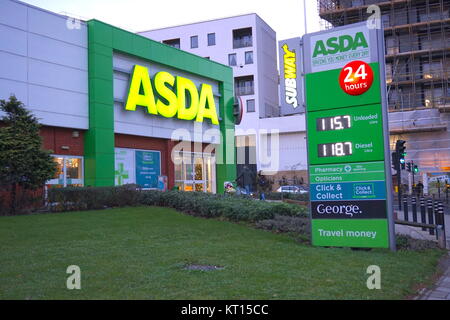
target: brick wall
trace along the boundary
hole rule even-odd
[[[40,133],[43,139],[43,145],[44,149],[51,150],[53,154],[64,155],[84,156],[84,145],[83,140],[84,132],[80,130],[76,130],[68,128],[53,127],[45,126],[41,128]],[[73,132],[78,131],[78,137],[74,137]],[[69,147],[68,149],[64,149],[63,147]]]

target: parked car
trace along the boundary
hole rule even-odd
[[[294,193],[305,194],[309,192],[307,188],[303,186],[291,186],[285,185],[287,186],[282,186],[277,189],[276,192],[290,193]]]

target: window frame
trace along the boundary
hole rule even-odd
[[[245,63],[246,65],[253,64],[254,64],[253,54],[253,50],[249,51],[245,51],[244,56]],[[251,62],[247,62],[247,54],[248,54],[251,53]]]
[[[199,39],[198,35],[193,35],[195,36],[191,36],[190,39],[190,48],[193,49],[198,48],[199,46]],[[196,46],[193,46],[193,40],[196,39]]]
[[[207,46],[215,46],[216,44],[216,33],[214,32],[212,33],[208,33],[207,36]],[[211,34],[213,37],[213,43],[210,43],[210,38]]]
[[[246,111],[247,113],[251,113],[256,112],[256,106],[255,99],[247,99],[246,102]],[[252,101],[253,103],[253,110],[249,110],[249,102]]]
[[[237,54],[235,53],[231,53],[229,54],[228,55],[228,65],[231,66],[237,66]],[[235,57],[235,64],[231,64],[230,61],[231,63],[230,57],[233,56]]]

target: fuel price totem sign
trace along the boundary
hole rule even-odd
[[[373,247],[394,248],[393,232],[391,179],[385,85],[383,31],[367,28],[366,23],[359,23],[321,32],[308,34],[303,37],[308,159],[310,183],[312,240],[313,245],[322,246]]]

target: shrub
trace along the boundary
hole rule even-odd
[[[289,193],[273,192],[265,193],[266,199],[271,200],[276,200],[289,199],[299,201],[309,201],[309,194]]]
[[[309,240],[310,230],[310,219],[306,217],[300,216],[291,216],[275,215],[273,219],[262,220],[255,223],[255,226],[258,228],[271,231],[283,233],[294,233],[300,235],[305,240]]]
[[[198,192],[168,191],[164,192],[155,190],[141,191],[132,185],[118,187],[106,187],[62,188],[49,190],[49,200],[53,211],[83,210],[98,209],[106,207],[115,207],[141,205],[147,205],[169,207],[192,215],[210,218],[215,217],[221,217],[235,221],[257,221],[272,218],[276,215],[297,216],[307,216],[307,208],[291,204],[260,201],[250,198],[236,196],[213,194]]]
[[[407,235],[396,235],[396,239],[397,249],[400,250],[416,250],[435,249],[439,248],[438,244],[436,242],[428,240],[416,239],[413,238]]]
[[[77,187],[53,188],[48,190],[48,201],[50,204],[50,210],[53,211],[89,210],[96,209],[101,209],[107,207],[111,207],[134,206],[139,204],[139,196],[140,190],[136,188],[136,185],[123,185],[125,186],[111,187]]]

